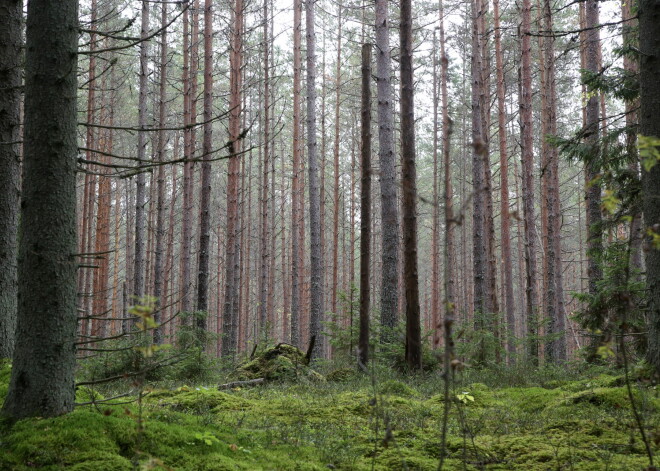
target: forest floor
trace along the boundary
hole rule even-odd
[[[172,381],[144,386],[144,398],[117,405],[101,403],[77,407],[74,412],[58,418],[21,420],[13,424],[0,422],[0,470],[64,469],[78,471],[181,470],[201,471],[240,470],[438,470],[444,402],[442,377],[438,371],[412,375],[401,374],[386,366],[374,367],[371,374],[359,374],[348,368],[331,371],[333,365],[324,365],[327,379],[306,376],[294,381],[275,381],[254,387],[217,390],[217,382],[186,386]],[[580,366],[530,370],[521,368],[467,369],[458,376],[451,390],[445,470],[575,470],[645,470],[650,464],[632,411],[622,372]],[[633,394],[648,437],[657,457],[660,443],[660,391],[648,383],[633,380]],[[0,368],[0,404],[6,394],[10,366]],[[80,387],[77,400],[84,403],[101,394]]]

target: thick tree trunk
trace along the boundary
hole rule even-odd
[[[486,193],[488,189],[485,178],[488,152],[485,136],[483,113],[484,100],[482,99],[483,89],[482,72],[483,64],[482,45],[480,36],[479,19],[484,12],[481,0],[474,0],[472,10],[472,38],[471,71],[472,90],[471,95],[472,119],[472,167],[473,203],[473,264],[475,329],[482,332],[486,327],[486,316],[488,312],[488,281],[487,276],[488,252],[487,248],[488,238],[486,219]],[[485,341],[481,338],[476,360],[483,363],[486,359]]]
[[[438,76],[438,57],[437,59],[438,48],[436,31],[434,29],[433,38],[432,60],[433,66],[433,188],[432,192],[433,196],[431,237],[432,235],[431,252],[431,288],[430,311],[430,328],[432,332],[432,348],[435,349],[440,342],[440,306],[439,299],[440,277],[439,273],[440,269],[439,262],[439,235],[440,229],[439,225],[440,213],[438,181],[439,165],[438,146],[439,148],[439,122],[438,109],[439,105]]]
[[[309,179],[310,251],[311,284],[310,289],[311,302],[310,311],[310,337],[316,337],[312,354],[312,358],[318,358],[322,356],[324,349],[324,339],[320,336],[324,310],[323,304],[323,258],[321,250],[321,242],[320,205],[319,168],[317,150],[316,123],[316,65],[314,11],[314,0],[306,0],[306,38],[307,54],[306,58],[307,86],[307,151]]]
[[[500,212],[501,226],[500,230],[501,246],[502,279],[504,296],[503,301],[505,308],[507,328],[506,343],[507,357],[509,364],[513,364],[515,360],[516,349],[515,338],[515,306],[513,290],[513,273],[512,262],[509,201],[507,131],[506,126],[505,88],[503,58],[501,41],[502,31],[500,24],[499,0],[493,1],[495,36],[495,50],[497,77],[498,128],[500,163]]]
[[[300,255],[300,249],[303,242],[300,237],[302,208],[302,186],[300,182],[301,165],[300,110],[301,82],[301,25],[302,5],[301,0],[294,0],[294,21],[293,44],[294,52],[293,65],[294,69],[293,86],[293,169],[292,190],[291,257],[291,274],[292,278],[291,313],[290,323],[291,333],[291,344],[300,347],[300,308],[301,302],[300,298],[301,272],[303,268],[303,261]]]
[[[157,170],[156,183],[156,216],[154,266],[154,295],[156,302],[154,318],[156,324],[160,324],[162,317],[162,310],[166,303],[163,298],[163,288],[165,277],[164,265],[165,215],[167,208],[165,193],[165,165],[159,165]],[[166,91],[167,73],[167,4],[163,3],[161,7],[161,24],[160,67],[159,100],[159,128],[157,139],[156,160],[162,164],[165,160],[166,135],[162,127],[166,125],[167,107],[167,95]],[[163,334],[161,328],[157,327],[153,333],[154,343],[158,344],[162,343]]]
[[[260,248],[261,260],[259,286],[259,337],[267,342],[270,336],[269,332],[273,327],[268,325],[270,312],[268,308],[268,295],[271,252],[269,254],[270,242],[270,228],[268,211],[270,156],[270,123],[269,116],[270,98],[269,41],[269,25],[268,0],[264,0],[263,7],[263,70],[264,74],[263,97],[263,155],[262,184],[260,202],[261,200],[261,227]]]
[[[8,394],[1,413],[12,418],[35,416],[48,417],[67,413],[73,409],[75,396],[74,377],[75,368],[76,308],[76,201],[77,117],[76,112],[77,82],[78,1],[73,0],[48,1],[32,0],[28,6],[26,37],[24,163],[18,283],[18,319],[13,365]]]
[[[640,0],[639,5],[640,69],[641,74],[640,79],[641,92],[640,131],[641,135],[656,139],[660,139],[660,85],[658,81],[660,74],[660,4],[650,0]],[[660,376],[660,249],[649,241],[649,247],[646,253],[646,279],[649,295],[648,332],[649,344],[647,355],[648,362],[655,368],[656,374]],[[654,166],[649,170],[643,169],[643,202],[644,222],[655,238],[660,232],[660,163],[656,160]]]
[[[360,323],[358,349],[359,362],[363,365],[367,365],[369,358],[369,322],[370,300],[370,266],[371,252],[370,248],[371,232],[371,105],[371,90],[370,86],[371,74],[371,44],[363,44],[362,49],[362,69],[361,73],[362,85],[361,124],[361,162],[362,166],[361,185],[361,222],[360,245]]]
[[[378,131],[380,174],[382,249],[381,254],[382,274],[380,296],[381,323],[383,330],[381,342],[394,340],[391,335],[397,323],[398,314],[399,256],[399,224],[396,165],[396,159],[394,143],[394,111],[389,33],[388,0],[376,0],[375,34],[376,42],[376,65]]]
[[[203,142],[201,172],[200,205],[199,248],[197,295],[197,310],[208,313],[209,281],[210,242],[211,230],[211,182],[212,120],[213,79],[212,72],[212,0],[205,0],[204,7],[204,87],[203,110]],[[207,330],[207,317],[197,317],[197,328],[201,330]]]
[[[411,0],[401,0],[401,20],[400,27],[401,101],[402,180],[403,202],[403,212],[404,275],[406,304],[406,361],[409,369],[420,369],[422,365],[420,313],[417,256],[417,200],[415,148],[413,68],[412,54],[413,50],[412,35],[412,9]]]
[[[445,313],[445,319],[455,319],[456,307],[456,283],[454,279],[455,249],[454,231],[456,223],[453,208],[452,172],[450,154],[450,140],[453,124],[449,117],[448,81],[449,60],[446,53],[444,21],[444,8],[441,0],[439,6],[440,25],[439,30],[441,69],[441,80],[440,84],[442,104],[442,151],[444,171],[444,208],[445,230],[444,265]],[[434,325],[434,329],[438,329],[438,325]]]
[[[563,295],[563,284],[561,250],[561,214],[559,188],[559,157],[557,148],[551,144],[547,143],[544,149],[547,153],[544,159],[545,163],[543,177],[546,183],[547,229],[548,240],[546,256],[547,276],[547,303],[546,310],[549,322],[548,332],[553,338],[546,346],[546,360],[552,362],[561,362],[567,359],[565,328],[565,318]],[[543,130],[544,140],[557,134],[555,75],[554,37],[544,37],[542,41],[543,48],[542,52],[544,68],[541,72],[545,78],[545,108],[542,112],[546,117],[542,120],[545,126]],[[553,30],[552,10],[549,0],[543,0],[543,29],[549,32]]]
[[[141,14],[139,95],[138,112],[138,134],[137,165],[141,165],[146,159],[147,136],[145,130],[147,122],[147,107],[149,42],[147,38],[149,31],[149,1],[143,0]],[[145,212],[146,198],[146,188],[145,173],[138,170],[136,181],[135,222],[135,237],[134,276],[132,294],[135,298],[133,302],[141,303],[140,299],[145,293],[145,246],[146,218]]]
[[[20,105],[22,30],[22,0],[1,0],[0,5],[0,22],[3,26],[0,30],[0,219],[1,223],[0,228],[0,358],[11,358],[13,351],[16,322],[17,298],[17,266],[20,181]]]
[[[521,45],[521,79],[519,104],[520,108],[522,180],[522,191],[524,226],[526,286],[526,319],[528,340],[527,345],[527,352],[528,360],[534,364],[538,363],[538,310],[537,265],[536,257],[537,245],[536,218],[535,214],[533,169],[534,165],[533,142],[531,59],[531,0],[523,0],[522,6]]]
[[[222,352],[223,356],[235,355],[238,345],[239,287],[237,282],[239,267],[238,201],[239,195],[240,154],[242,146],[240,135],[242,108],[241,90],[242,86],[242,46],[243,24],[243,0],[235,0],[232,13],[233,25],[231,34],[230,69],[229,135],[230,143],[230,156],[228,170],[227,199],[227,229],[225,262],[226,266],[223,317],[223,333]]]

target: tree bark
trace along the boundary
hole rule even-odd
[[[501,41],[502,32],[500,21],[499,0],[493,0],[495,36],[495,47],[497,83],[498,127],[500,162],[500,213],[501,225],[500,229],[501,247],[502,281],[504,285],[504,303],[506,316],[507,330],[506,340],[507,358],[510,365],[515,362],[516,347],[515,338],[515,304],[513,290],[513,273],[512,262],[509,201],[507,132],[506,125],[505,86],[502,46]]]
[[[361,182],[361,222],[360,245],[360,323],[358,349],[358,357],[361,364],[366,366],[369,360],[369,322],[370,300],[370,272],[371,252],[370,248],[371,230],[371,103],[371,90],[370,86],[371,74],[371,44],[362,44],[362,68],[361,73],[362,87],[361,120],[361,165],[362,169]]]
[[[660,74],[660,4],[650,0],[640,0],[639,5],[640,75],[640,100],[641,104],[640,117],[640,131],[643,136],[660,139],[660,87],[658,81]],[[647,360],[655,369],[656,375],[660,375],[660,249],[647,240],[650,246],[645,252],[646,266],[646,281],[649,297],[648,327],[649,347],[647,353]],[[645,227],[656,237],[660,234],[660,163],[656,160],[655,165],[649,170],[643,169],[643,210]]]
[[[396,158],[394,144],[394,112],[389,31],[388,0],[376,0],[375,34],[376,44],[376,65],[378,131],[380,174],[382,249],[381,255],[382,273],[380,296],[381,324],[383,328],[381,342],[393,341],[392,333],[397,324],[399,272],[399,224],[396,165]]]
[[[301,20],[302,4],[301,0],[294,0],[293,8],[294,23],[293,42],[294,52],[293,65],[294,69],[293,86],[293,159],[292,202],[291,243],[292,248],[291,257],[291,266],[292,284],[290,329],[291,327],[291,344],[300,347],[300,297],[301,273],[303,266],[300,250],[302,242],[300,235],[301,225],[302,203],[300,178],[301,168],[300,107],[301,85]]]
[[[147,116],[148,67],[149,41],[147,37],[149,33],[149,1],[143,0],[141,13],[139,93],[138,114],[138,131],[137,165],[140,166],[146,159],[147,136],[145,131]],[[140,299],[145,293],[145,247],[146,217],[145,213],[146,197],[146,188],[145,173],[139,170],[136,179],[135,225],[134,283],[132,289],[132,293],[135,298],[132,302],[141,303]]]
[[[307,53],[306,57],[307,87],[307,150],[309,181],[310,252],[311,283],[310,288],[311,305],[310,310],[310,338],[316,337],[312,358],[320,358],[324,350],[324,343],[321,334],[321,324],[323,320],[323,259],[321,251],[320,198],[319,168],[317,150],[316,123],[316,53],[315,45],[316,41],[314,19],[314,4],[316,0],[306,0],[306,39]]]
[[[77,117],[76,113],[77,81],[78,2],[74,0],[31,0],[28,6],[26,37],[24,149],[24,164],[18,282],[18,318],[13,365],[8,393],[1,414],[14,418],[34,416],[49,417],[71,412],[74,405],[75,342],[77,321],[76,312],[76,201]]]
[[[167,4],[163,3],[161,7],[161,25],[160,68],[159,99],[159,128],[157,139],[156,159],[162,165],[158,165],[156,180],[156,216],[154,266],[154,284],[155,310],[154,319],[156,324],[160,324],[162,317],[162,306],[168,304],[162,299],[165,276],[164,264],[165,216],[167,209],[165,193],[165,166],[161,163],[165,162],[166,135],[162,127],[166,125],[167,107],[167,89],[166,85],[167,79]],[[153,332],[153,339],[155,344],[162,344],[163,330],[158,326]]]
[[[417,258],[417,200],[415,150],[414,105],[414,88],[412,55],[413,51],[412,30],[412,9],[411,0],[402,0],[401,5],[400,41],[401,87],[401,122],[402,164],[403,218],[404,269],[406,308],[406,344],[405,353],[407,365],[411,369],[420,369],[422,365],[420,314]]]
[[[546,345],[546,360],[550,362],[564,362],[567,358],[565,327],[565,321],[561,251],[561,214],[559,188],[559,168],[558,163],[559,157],[557,148],[550,143],[546,143],[542,178],[546,181],[547,233],[548,239],[546,256],[547,276],[547,303],[546,310],[549,321],[548,333],[553,337]],[[545,126],[543,130],[544,140],[557,134],[555,62],[554,53],[554,37],[542,37],[543,48],[542,53],[544,68],[541,72],[545,78],[545,106],[543,112],[546,117],[542,120]],[[553,31],[552,9],[549,0],[544,0],[542,6],[543,29],[549,32]]]
[[[240,153],[242,146],[240,135],[242,108],[241,90],[242,86],[242,47],[243,25],[243,0],[235,0],[232,13],[233,25],[231,33],[230,70],[229,134],[230,144],[230,156],[228,169],[227,204],[227,233],[225,262],[226,266],[224,306],[223,311],[223,333],[222,352],[223,356],[233,355],[237,352],[238,342],[239,288],[238,284],[239,258],[238,250],[239,244],[238,221],[239,216],[238,211],[240,160]]]
[[[212,70],[212,0],[204,0],[204,79],[203,118],[203,140],[201,174],[200,203],[199,249],[197,295],[197,310],[208,314],[209,278],[210,244],[211,228],[211,182],[212,120],[213,81]],[[197,318],[197,328],[203,331],[207,329],[207,319],[204,315]]]
[[[0,22],[3,26],[0,30],[0,219],[1,223],[0,228],[0,358],[11,358],[14,344],[16,323],[17,299],[17,266],[20,182],[20,125],[22,25],[22,0],[2,0],[0,4]]]
[[[521,54],[520,108],[522,181],[522,190],[524,229],[525,259],[526,283],[526,318],[528,339],[527,344],[527,358],[533,364],[538,364],[538,323],[537,312],[538,306],[537,269],[537,261],[536,257],[537,245],[536,219],[534,201],[534,190],[533,169],[534,165],[533,142],[531,58],[531,0],[523,0],[522,7],[521,44],[522,49]]]

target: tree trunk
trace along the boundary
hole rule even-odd
[[[0,358],[11,358],[15,339],[17,300],[17,266],[20,183],[20,125],[22,26],[22,0],[2,0],[0,4],[0,24],[4,25],[0,30],[0,143],[0,209],[0,291]]]
[[[239,266],[238,249],[239,245],[238,222],[239,210],[238,203],[241,143],[240,132],[242,109],[241,89],[242,85],[242,46],[243,24],[243,0],[235,0],[232,13],[233,21],[233,26],[231,34],[230,69],[229,135],[230,145],[230,156],[228,170],[227,199],[227,219],[225,292],[223,314],[223,333],[222,352],[223,356],[235,355],[238,345],[238,321],[239,287],[237,282]]]
[[[561,250],[561,214],[559,188],[559,182],[558,149],[548,142],[545,147],[546,155],[543,176],[546,182],[547,230],[548,239],[546,256],[547,260],[547,303],[546,310],[549,321],[548,333],[555,338],[546,344],[546,361],[555,362],[564,362],[567,358],[565,328],[565,317],[563,295],[563,285]],[[546,106],[543,112],[546,118],[542,120],[545,125],[543,130],[544,140],[557,134],[554,43],[554,38],[550,36],[542,38],[543,50],[541,51],[543,58],[544,68],[541,72],[545,78],[545,85]],[[549,32],[553,31],[552,9],[549,0],[543,0],[543,29]]]
[[[147,37],[149,33],[149,1],[143,0],[141,15],[139,93],[138,116],[138,131],[137,165],[140,166],[146,159],[147,136],[145,131],[147,116],[148,67],[149,43]],[[140,299],[145,293],[145,242],[144,237],[146,230],[146,217],[145,213],[146,197],[146,190],[145,173],[138,170],[136,181],[135,222],[135,235],[134,276],[132,294],[135,298],[133,302],[141,303]]]
[[[321,251],[320,201],[319,172],[317,149],[316,124],[316,65],[314,11],[314,0],[306,0],[306,38],[307,54],[306,58],[307,86],[307,142],[309,183],[310,253],[311,282],[310,291],[311,298],[310,315],[310,337],[316,337],[312,354],[312,358],[318,358],[322,356],[324,349],[324,343],[321,334],[321,324],[323,320],[323,259]]]
[[[74,375],[75,370],[76,306],[76,205],[77,113],[76,109],[77,87],[78,2],[74,0],[47,1],[33,0],[28,4],[26,38],[24,149],[24,163],[18,283],[18,317],[13,365],[8,393],[1,414],[14,418],[34,416],[49,417],[67,413],[73,409],[75,396]]]
[[[162,165],[158,165],[156,180],[156,216],[154,266],[154,295],[156,304],[154,318],[157,325],[162,321],[162,310],[166,303],[162,298],[165,277],[164,264],[165,214],[167,210],[167,206],[165,194],[165,166],[161,163],[165,162],[166,135],[162,128],[166,125],[167,107],[167,95],[166,91],[167,73],[167,4],[163,3],[161,7],[161,30],[159,101],[159,121],[158,126],[162,129],[158,131],[157,139],[156,160]],[[158,326],[153,333],[154,344],[162,344],[162,329]]]
[[[358,349],[358,357],[361,364],[366,366],[369,360],[369,322],[370,300],[370,269],[371,253],[370,249],[371,229],[371,102],[371,90],[370,86],[371,74],[371,44],[362,44],[362,69],[361,73],[362,85],[361,126],[361,163],[362,167],[361,184],[361,223],[360,246],[360,323]]]
[[[380,298],[381,324],[383,328],[381,342],[394,340],[392,335],[397,323],[399,272],[399,224],[396,165],[396,157],[394,147],[394,112],[389,31],[388,0],[376,0],[376,65],[378,128],[380,174],[382,248],[381,256],[382,264],[382,274]]]
[[[197,300],[197,310],[205,312],[208,316],[209,276],[210,244],[211,228],[211,174],[212,130],[212,98],[213,87],[212,64],[212,0],[204,0],[204,88],[203,111],[203,142],[201,172],[200,205],[199,246]],[[207,330],[207,318],[201,315],[197,320],[197,328],[201,330]]]
[[[538,325],[537,312],[538,306],[537,269],[536,255],[537,245],[536,218],[535,214],[533,169],[534,165],[533,142],[531,56],[531,0],[523,0],[522,7],[521,44],[521,79],[519,99],[520,111],[522,179],[522,194],[523,204],[525,256],[526,286],[526,317],[528,341],[527,346],[527,352],[528,360],[534,364],[538,364]]]
[[[485,178],[488,152],[485,136],[483,113],[482,107],[484,103],[482,97],[484,86],[482,78],[483,58],[479,24],[479,17],[484,14],[481,0],[473,0],[472,15],[472,41],[471,70],[472,90],[471,95],[472,117],[472,173],[473,195],[473,262],[475,330],[480,331],[482,335],[486,327],[486,321],[485,317],[488,313],[488,283],[487,276],[488,252],[487,248],[488,236],[486,222],[486,193],[488,189]],[[477,361],[482,363],[486,360],[485,339],[480,339],[477,355]]]
[[[301,169],[300,106],[301,86],[301,20],[302,4],[301,0],[294,0],[294,23],[293,42],[294,52],[293,65],[294,69],[293,86],[293,159],[292,202],[291,243],[292,248],[291,257],[292,292],[291,299],[291,316],[290,320],[291,336],[291,343],[296,346],[300,346],[300,290],[301,272],[303,268],[302,258],[300,256],[300,249],[303,242],[300,237],[302,205],[300,177]]]
[[[660,137],[660,87],[658,80],[660,73],[660,4],[649,0],[640,0],[639,5],[640,69],[641,102],[640,121],[640,134],[655,139],[657,148],[657,141]],[[648,332],[649,344],[647,358],[650,364],[655,368],[656,374],[660,376],[660,249],[649,241],[650,248],[645,251],[646,259],[646,281],[649,295]],[[644,222],[648,230],[652,231],[653,237],[657,238],[660,233],[660,169],[660,163],[656,160],[651,170],[643,169],[643,204]]]
[[[417,199],[415,153],[414,104],[414,90],[412,54],[413,50],[412,33],[412,9],[411,0],[402,0],[401,7],[400,40],[401,88],[401,132],[402,152],[403,230],[405,295],[406,301],[406,344],[405,353],[407,365],[411,369],[420,369],[422,365],[420,314],[417,257]]]
[[[263,69],[264,73],[263,100],[263,150],[262,184],[261,195],[261,232],[260,243],[261,261],[259,285],[259,340],[263,339],[267,344],[269,337],[269,331],[272,327],[267,324],[270,313],[268,309],[268,291],[271,253],[269,253],[270,243],[270,230],[268,210],[270,154],[270,125],[269,116],[270,99],[269,40],[269,33],[268,0],[264,0],[263,7]]]
[[[509,364],[513,364],[515,360],[516,349],[515,338],[515,306],[513,290],[513,273],[512,262],[509,201],[507,131],[506,126],[505,87],[501,39],[502,31],[500,24],[499,0],[494,0],[493,4],[494,14],[495,40],[495,48],[497,79],[498,127],[500,162],[500,188],[501,250],[502,278],[507,328],[506,343]]]

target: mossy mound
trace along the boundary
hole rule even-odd
[[[326,375],[326,380],[329,382],[344,383],[352,380],[358,376],[358,371],[354,368],[341,368],[332,371]]]
[[[277,381],[296,380],[304,378],[314,381],[325,381],[324,377],[309,366],[305,354],[301,350],[294,346],[287,344],[281,343],[274,347],[271,347],[258,354],[252,359],[238,367],[236,371],[236,377],[240,380],[248,380],[260,378],[264,378],[268,381]]]
[[[216,410],[242,410],[251,406],[252,401],[223,392],[212,389],[201,387],[192,388],[185,386],[173,391],[154,391],[145,397],[145,403],[153,404],[173,409],[171,410],[194,413],[203,413]]]
[[[399,381],[393,380],[388,380],[383,383],[380,387],[381,394],[391,395],[403,397],[415,397],[420,395],[416,390],[409,386]]]

